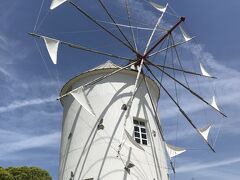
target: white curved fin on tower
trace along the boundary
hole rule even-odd
[[[220,110],[216,102],[216,99],[214,95],[212,98],[211,106],[212,106],[219,111],[220,111]]]
[[[193,38],[191,37],[185,32],[181,26],[180,25],[180,30],[185,40],[185,41],[189,41]]]
[[[79,88],[75,91],[70,93],[81,106],[92,115],[95,117],[95,114],[92,109],[86,96],[82,87],[80,88]]]
[[[200,134],[201,134],[206,141],[208,141],[208,137],[211,127],[211,125],[210,125],[205,128],[199,129]]]
[[[141,147],[142,146],[138,144],[128,132],[125,128],[124,131],[126,135],[127,139],[125,142],[127,145],[131,147],[137,149],[135,148],[142,150],[143,151],[145,150]]]
[[[167,152],[170,158],[170,159],[185,152],[186,150],[183,148],[173,146],[166,143],[165,142]]]
[[[200,62],[200,69],[202,73],[202,75],[209,77],[211,77],[211,76],[206,70]]]
[[[164,13],[166,11],[168,4],[165,6],[160,5],[156,3],[150,1],[150,4],[155,8],[160,11]]]
[[[52,2],[50,8],[52,10],[59,6],[68,0],[52,0]]]
[[[58,48],[60,41],[58,40],[47,37],[43,37],[43,38],[45,42],[46,47],[53,63],[56,64],[57,64],[57,58]]]

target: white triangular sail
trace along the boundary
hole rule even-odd
[[[124,130],[124,134],[125,132],[126,138],[127,138],[125,142],[127,146],[128,145],[130,147],[135,148],[136,150],[136,148],[141,150],[144,151],[143,147],[141,147],[141,145],[136,142],[133,138],[128,132],[125,128]]]
[[[189,41],[193,38],[191,37],[185,32],[181,26],[180,25],[180,30],[185,40],[185,41]]]
[[[166,143],[165,146],[166,144],[166,148],[168,155],[169,155],[170,159],[185,152],[186,150],[183,148],[173,146]]]
[[[199,129],[200,134],[201,134],[206,141],[208,141],[208,137],[211,127],[211,125],[210,125],[205,128]]]
[[[137,66],[133,64],[133,65],[130,66],[131,69],[137,71],[139,71],[139,66]]]
[[[209,77],[211,77],[211,76],[206,70],[202,64],[200,62],[200,69],[202,73],[202,75]]]
[[[75,91],[70,93],[77,101],[78,103],[79,101],[79,105],[80,103],[82,107],[92,115],[95,116],[95,114],[90,105],[88,100],[87,99],[87,98],[84,92],[83,88],[79,88]]]
[[[216,99],[214,95],[212,98],[211,106],[212,106],[219,111],[220,111],[220,110],[216,102]]]
[[[59,6],[68,0],[52,0],[52,2],[50,8],[52,10]]]
[[[43,38],[45,42],[46,47],[53,63],[56,64],[57,64],[57,58],[58,48],[60,41],[58,40],[47,37],[43,37]]]
[[[150,1],[150,4],[155,8],[160,11],[164,13],[166,11],[167,7],[168,6],[163,6],[156,3]]]

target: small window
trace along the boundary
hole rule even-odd
[[[134,119],[133,121],[134,127],[134,138],[137,143],[141,144],[146,145],[148,144],[147,139],[146,127],[146,123],[145,122]]]
[[[139,125],[139,121],[135,120],[134,121],[133,120],[134,124]]]
[[[140,137],[140,133],[135,132],[135,137],[141,138]]]
[[[145,126],[145,122],[140,121],[140,125],[143,126]]]
[[[135,132],[139,132],[139,127],[135,126],[134,129]]]
[[[141,142],[139,138],[135,138],[135,141],[140,144],[141,144]]]
[[[147,140],[142,140],[142,144],[147,145]]]
[[[141,128],[141,131],[142,133],[146,133],[146,129],[145,128]]]
[[[145,139],[147,139],[146,134],[142,134],[142,138]]]

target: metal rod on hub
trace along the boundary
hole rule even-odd
[[[170,98],[178,108],[181,113],[187,120],[191,125],[198,133],[199,135],[200,133],[201,137],[203,137],[195,125],[190,118],[186,113],[177,102],[167,90],[158,79],[153,73],[150,68],[146,65],[144,64],[147,69],[154,78],[162,88],[165,92]],[[203,138],[203,139],[205,142],[214,153],[216,151],[213,148],[206,139]]]
[[[121,59],[123,60],[132,61],[132,59],[124,57],[123,57],[116,55],[108,53],[93,49],[78,45],[64,41],[61,41],[60,39],[60,43],[65,45],[69,45],[68,46],[73,48],[78,49],[89,52],[102,55],[107,56],[114,58]],[[29,35],[41,38],[47,37],[39,34],[33,33],[29,33]]]
[[[160,38],[156,44],[145,53],[143,57],[144,57],[144,59],[159,45],[168,35],[172,33],[172,31],[176,29],[181,23],[185,21],[185,17],[181,17],[177,23],[164,35]]]
[[[202,97],[194,91],[175,78],[168,73],[166,72],[161,68],[155,65],[155,64],[148,60],[145,60],[149,63],[155,67],[170,78],[179,84],[187,90],[196,97],[209,106],[222,115],[222,116],[227,117],[224,113],[214,107]]]
[[[127,42],[129,46],[133,49],[134,49],[134,48],[127,38],[126,36],[118,25],[113,17],[110,13],[105,5],[102,1],[103,0],[98,0],[102,7],[105,11],[109,17],[115,25],[123,37]]]
[[[217,79],[217,77],[211,76],[206,76],[199,73],[194,72],[182,69],[174,68],[176,67],[171,67],[163,65],[155,64],[157,66],[163,69],[169,69],[177,71],[182,72],[189,74],[195,75],[203,77]],[[144,62],[147,64],[148,64],[148,62]],[[154,66],[152,64],[149,65]]]
[[[73,2],[69,0],[68,2],[78,10],[78,11],[89,19],[102,29],[113,37],[120,42],[125,46],[130,49],[130,50],[136,54],[138,54],[133,48],[123,41],[118,37],[110,31],[104,26],[102,25],[95,19],[83,10],[76,4]]]
[[[125,66],[120,68],[115,71],[113,71],[113,72],[106,75],[100,76],[102,77],[97,78],[92,81],[87,83],[84,85],[74,89],[67,93],[59,97],[57,100],[59,100],[64,97],[68,95],[72,92],[73,92],[82,87],[86,87],[90,85],[92,85],[103,80],[104,79],[109,77],[129,67],[136,63],[135,61]]]

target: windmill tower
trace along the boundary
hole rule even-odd
[[[130,107],[128,102],[136,79],[137,71],[130,69],[123,69],[109,61],[104,64],[77,76],[65,84],[60,94],[69,93],[72,94],[61,99],[64,110],[62,134],[61,147],[61,157],[59,175],[60,180],[76,179],[87,180],[95,180],[99,179],[106,180],[123,180],[121,179],[144,180],[148,179],[155,180],[168,180],[168,169],[165,152],[165,145],[162,138],[156,113],[156,106],[159,96],[159,89],[153,80],[146,76],[139,76],[139,83]],[[113,72],[116,72],[117,69],[119,72],[97,82],[93,80]],[[71,91],[77,88],[74,92]]]

